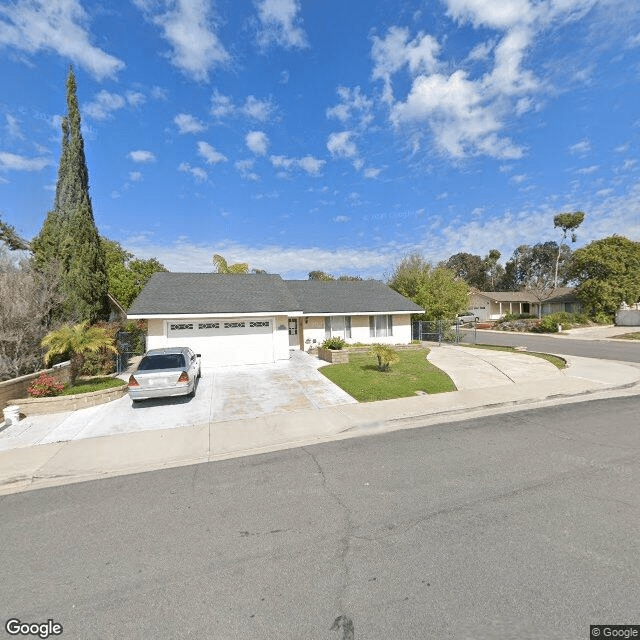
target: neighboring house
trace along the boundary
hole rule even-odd
[[[160,272],[153,275],[128,311],[128,319],[145,319],[148,323],[147,349],[169,346],[188,346],[202,355],[202,365],[267,363],[290,358],[289,349],[308,349],[319,345],[326,337],[341,336],[348,342],[380,342],[392,344],[408,344],[411,340],[410,314],[423,312],[422,308],[378,281],[285,281],[279,275],[258,274],[172,273]]]
[[[469,307],[480,320],[496,320],[508,313],[517,314],[547,315],[553,313],[564,311],[574,313],[582,310],[581,304],[575,296],[574,288],[568,287],[561,287],[549,293],[549,297],[542,300],[532,292],[525,291],[513,292],[485,292],[471,289]],[[539,306],[542,305],[541,314],[539,314]]]

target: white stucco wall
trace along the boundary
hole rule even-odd
[[[409,344],[411,340],[411,329],[410,314],[394,314],[392,321],[392,336],[375,338],[370,337],[369,316],[351,316],[351,338],[345,338],[346,342],[350,344],[360,343]],[[325,323],[324,316],[301,317],[300,324],[303,330],[304,346],[305,351],[319,345],[325,340]]]
[[[288,340],[288,320],[287,316],[275,316],[273,320],[273,350],[274,360],[285,360],[290,358]],[[150,319],[148,322],[148,329],[146,349],[162,348],[168,345],[166,329],[166,324],[164,319]],[[229,321],[233,321],[234,317],[225,317],[224,320]],[[190,319],[193,320],[198,320],[197,316]],[[247,318],[247,316],[242,316],[242,318]],[[211,318],[206,318],[206,320],[211,320]],[[261,320],[265,318],[260,317]]]
[[[640,310],[630,309],[625,310],[618,310],[616,314],[615,324],[619,326],[640,326]]]

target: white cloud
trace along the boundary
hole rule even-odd
[[[391,119],[394,125],[427,123],[431,129],[437,148],[453,157],[460,158],[470,154],[484,154],[498,158],[520,158],[523,154],[523,150],[515,145],[507,138],[502,138],[497,134],[503,127],[494,110],[486,105],[480,87],[468,79],[465,71],[459,70],[448,76],[436,74],[417,77],[405,102],[397,102],[391,110]]]
[[[147,163],[154,162],[157,158],[153,152],[146,150],[134,150],[129,153],[128,157],[135,162],[140,163]]]
[[[345,223],[349,221],[350,217],[344,215],[340,215],[333,218],[332,221],[336,223]]]
[[[113,77],[125,66],[122,61],[91,44],[91,35],[87,27],[89,20],[88,16],[78,0],[19,0],[13,4],[6,3],[0,6],[0,45],[14,47],[31,54],[41,51],[51,51],[78,64],[98,79]]]
[[[533,45],[545,31],[581,18],[594,6],[596,0],[547,0],[536,2],[524,0],[444,0],[450,18],[462,25],[470,24],[485,37],[486,30],[495,30],[497,34],[476,45],[462,62],[439,60],[441,52],[438,42],[421,32],[412,40],[408,29],[392,25],[384,37],[373,36],[371,54],[373,63],[372,78],[383,83],[383,99],[389,106],[390,119],[397,129],[404,128],[410,140],[416,141],[426,128],[431,133],[435,148],[457,159],[472,155],[487,155],[499,158],[520,158],[526,150],[504,134],[508,122],[532,110],[541,108],[542,102],[534,96],[551,87],[525,67],[526,56]],[[404,76],[397,84],[403,92],[406,85],[410,88],[395,101],[393,79],[402,69],[409,75],[409,85]]]
[[[302,21],[298,14],[300,10],[299,0],[257,0],[256,6],[261,27],[258,33],[258,42],[260,46],[266,47],[273,43],[286,48],[304,48],[308,46],[306,34],[300,25]]]
[[[205,130],[206,126],[200,120],[189,114],[181,113],[174,117],[174,122],[178,127],[179,132],[182,134],[199,133]]]
[[[245,141],[247,146],[251,151],[257,155],[266,155],[269,142],[268,136],[262,131],[251,131],[246,134]]]
[[[203,182],[207,180],[208,176],[205,170],[199,167],[193,167],[188,163],[184,162],[179,165],[178,170],[182,172],[190,173],[194,178],[198,182]]]
[[[281,155],[270,155],[270,161],[273,167],[276,168],[287,170],[291,169],[296,163],[296,159]]]
[[[600,167],[598,166],[600,165],[593,165],[585,167],[584,167],[577,170],[577,173],[587,175],[592,174],[598,171]]]
[[[251,95],[246,98],[244,105],[241,110],[243,114],[249,117],[262,122],[268,121],[275,108],[271,100],[260,100]]]
[[[138,182],[143,179],[141,178],[143,177],[141,172],[137,171],[132,171],[130,172],[129,173],[129,181],[132,182]]]
[[[173,65],[180,69],[184,74],[198,81],[208,82],[209,71],[218,66],[226,64],[230,61],[230,56],[220,41],[215,31],[215,20],[212,14],[212,5],[210,0],[167,0],[168,11],[159,15],[151,16],[152,7],[150,2],[139,0],[134,3],[146,13],[150,20],[162,29],[164,37],[173,48],[168,56]]]
[[[589,140],[584,139],[569,147],[570,153],[575,154],[585,154],[591,150],[591,144]]]
[[[195,243],[185,239],[178,240],[171,244],[157,244],[144,238],[137,240],[123,238],[122,243],[137,256],[144,258],[154,256],[173,271],[211,272],[211,254],[220,253],[231,263],[247,261],[252,266],[263,269],[270,273],[280,273],[283,277],[306,278],[309,271],[324,267],[328,271],[358,273],[366,277],[382,277],[384,269],[396,262],[414,247],[383,246],[379,248],[366,249],[350,246],[328,249],[306,245],[296,246],[271,245],[258,247],[229,241],[212,244]]]
[[[200,141],[197,143],[198,153],[208,164],[216,164],[220,162],[225,162],[228,160],[226,156],[217,151],[213,146],[204,141]]]
[[[126,99],[128,104],[133,107],[138,107],[146,102],[146,97],[143,93],[136,91],[126,91]]]
[[[501,0],[497,2],[493,0],[446,0],[449,16],[461,22],[471,21],[476,28],[485,26],[496,29],[507,29],[519,24],[530,22],[532,18],[532,9],[528,0]]]
[[[383,81],[384,85],[383,99],[388,102],[393,102],[393,94],[391,80],[391,76],[407,65],[412,74],[421,73],[433,73],[438,67],[436,56],[439,51],[440,47],[434,38],[421,32],[414,39],[409,41],[409,29],[392,26],[384,39],[374,35],[371,54],[374,62],[372,77]]]
[[[351,139],[353,132],[349,131],[344,131],[340,132],[335,132],[330,134],[327,141],[327,148],[332,155],[336,157],[353,158],[357,156],[358,152],[356,144]]]
[[[102,90],[97,94],[92,102],[86,104],[83,110],[86,115],[96,120],[105,120],[111,117],[114,112],[124,107],[126,103],[125,98],[119,94],[107,92],[106,90]]]
[[[607,188],[599,190],[596,193],[597,196],[602,197],[607,197],[613,194],[614,193],[614,189],[610,188]]]
[[[301,169],[311,176],[316,176],[320,175],[322,169],[326,163],[326,160],[318,159],[310,155],[307,155],[299,159],[281,155],[273,155],[269,157],[271,163],[274,168],[281,169],[286,172],[291,170],[296,167]]]
[[[308,155],[303,157],[298,160],[298,164],[304,171],[310,175],[315,176],[319,175],[323,167],[326,163],[326,161],[319,159],[313,157],[313,156]]]
[[[252,171],[254,164],[254,159],[246,159],[235,162],[234,166],[243,179],[254,181],[258,181],[260,178],[256,172]]]
[[[235,108],[231,99],[231,98],[222,94],[217,90],[215,90],[212,96],[210,114],[219,119],[230,115],[234,112]]]
[[[372,109],[373,107],[373,101],[362,94],[360,87],[356,86],[353,90],[347,87],[340,86],[337,90],[340,100],[339,104],[326,110],[326,116],[329,118],[335,118],[345,123],[353,117],[358,119],[359,125],[363,128],[367,127],[373,119]]]
[[[50,158],[40,157],[29,158],[19,155],[7,152],[0,152],[0,170],[29,171],[39,171],[52,164],[52,160]]]
[[[383,169],[371,167],[365,170],[363,174],[365,178],[372,179],[374,179],[378,177],[382,170]]]
[[[10,114],[6,113],[6,128],[8,135],[12,138],[20,139],[24,139],[19,120]]]

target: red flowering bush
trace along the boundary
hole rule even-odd
[[[42,373],[38,378],[33,380],[27,389],[28,394],[33,397],[50,397],[58,395],[65,387],[64,383],[58,382],[53,376]]]

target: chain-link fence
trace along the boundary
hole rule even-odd
[[[458,344],[461,342],[476,343],[476,323],[462,323],[454,321],[440,320],[434,321],[416,321],[412,323],[412,340],[435,342],[439,344],[446,343]]]

